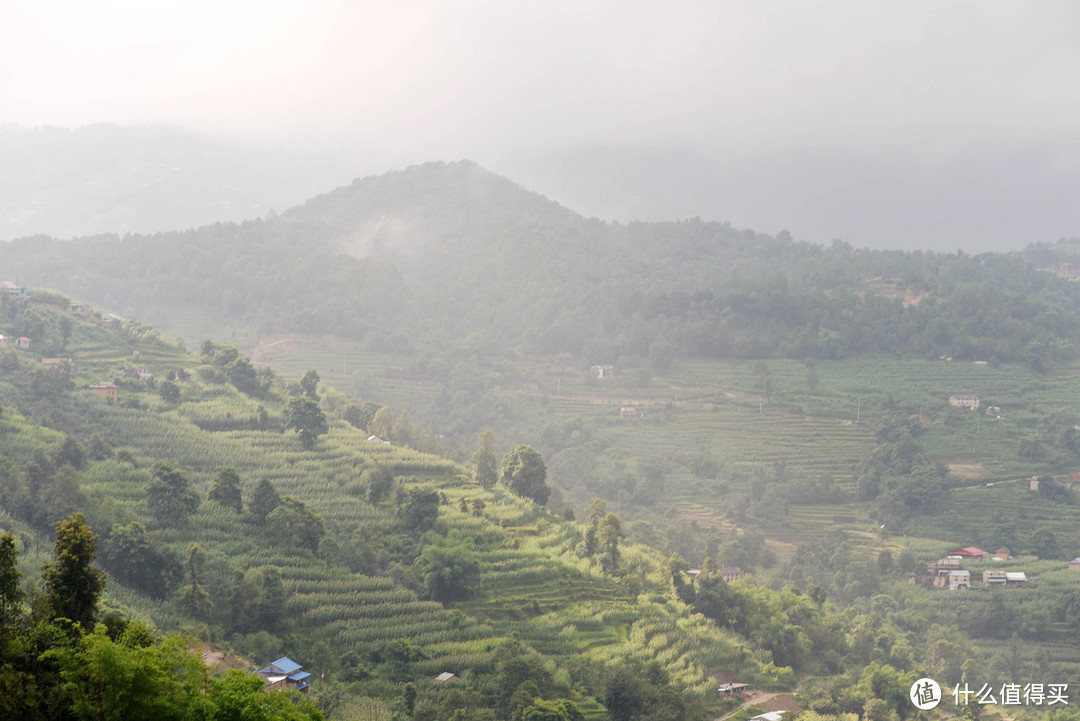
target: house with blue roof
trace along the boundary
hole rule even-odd
[[[310,673],[303,670],[302,666],[288,657],[282,657],[265,666],[258,669],[257,673],[266,683],[266,690],[295,690],[307,694],[311,682]]]

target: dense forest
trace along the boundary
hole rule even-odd
[[[697,219],[666,223],[608,223],[580,216],[468,162],[430,164],[359,181],[267,219],[150,235],[105,236],[63,241],[39,237],[17,240],[0,249],[0,262],[24,284],[55,287],[84,300],[169,327],[179,308],[194,308],[268,335],[276,332],[333,333],[362,341],[372,350],[421,354],[432,376],[444,375],[459,358],[565,353],[587,364],[642,357],[659,366],[674,357],[749,358],[836,358],[870,354],[898,357],[979,359],[1027,362],[1039,367],[1075,357],[1080,328],[1075,319],[1080,287],[1039,268],[1069,262],[1073,245],[1048,246],[1006,256],[856,250],[839,241],[826,248],[795,241],[785,232],[773,237]]]

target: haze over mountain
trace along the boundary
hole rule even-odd
[[[0,238],[39,232],[55,234],[171,230],[221,218],[252,218],[357,177],[442,159],[468,158],[587,215],[627,221],[700,217],[823,244],[839,237],[857,247],[982,251],[1012,249],[1078,235],[1078,95],[1073,91],[1080,61],[1075,40],[1080,17],[1069,3],[871,6],[864,3],[682,3],[677,11],[658,5],[549,3],[524,11],[470,0],[447,8],[433,2],[404,7],[326,0],[303,2],[166,3],[139,13],[118,2],[90,8],[71,2],[44,5],[15,0],[0,30],[0,123],[75,128],[101,123],[176,128],[212,137],[209,163],[204,141],[158,139],[172,150],[153,149],[140,137],[117,153],[97,154],[67,146],[70,162],[59,168],[24,139],[0,153],[0,167],[11,204],[0,208]],[[179,167],[177,180],[136,168]]]

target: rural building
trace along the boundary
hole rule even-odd
[[[972,365],[977,366],[987,366],[988,362],[986,361],[978,360],[972,362]]]
[[[106,399],[115,401],[118,396],[118,386],[110,382],[97,382],[89,386],[90,390],[98,396]]]
[[[928,565],[928,573],[935,574],[944,571],[955,570],[960,568],[960,558],[942,558]]]
[[[21,349],[28,350],[30,349],[31,339],[27,337],[21,337],[16,340],[16,346]]]
[[[258,669],[256,673],[266,682],[265,690],[295,690],[306,694],[310,686],[310,673],[303,670],[301,665],[287,657],[281,657],[270,664]]]
[[[28,288],[20,286],[11,281],[0,281],[0,291],[4,296],[20,298],[28,298]]]
[[[735,682],[721,684],[718,688],[718,692],[719,698],[724,699],[739,698],[747,687],[748,684]]]
[[[456,673],[448,672],[442,672],[433,679],[438,682],[445,682],[457,679]]]
[[[1068,564],[1068,570],[1080,570],[1080,557],[1071,560]]]
[[[727,567],[723,567],[718,570],[718,573],[725,582],[730,582],[742,576],[741,568],[729,566]]]
[[[390,445],[390,442],[379,437],[375,435],[372,435],[366,440],[382,444]]]
[[[970,571],[964,570],[956,570],[950,572],[948,578],[948,586],[950,590],[965,590],[970,589]]]
[[[592,371],[597,373],[597,378],[601,379],[612,376],[614,373],[613,365],[595,365],[591,367]]]
[[[1038,492],[1039,488],[1039,480],[1037,476],[1032,476],[1029,480],[1029,491]]]
[[[4,344],[5,345],[9,343],[11,339],[10,337],[0,334],[0,344]]]
[[[1017,572],[1005,571],[1006,580],[1006,584],[1011,586],[1014,585],[1026,585],[1029,581],[1025,572]]]
[[[623,406],[620,410],[620,418],[637,418],[637,411],[635,407],[627,406]]]
[[[1003,547],[997,550],[993,559],[994,560],[1006,561],[1010,559],[1011,553],[1010,549]]]
[[[68,312],[79,313],[86,313],[91,312],[91,308],[88,304],[80,303],[74,303],[69,305]]]
[[[966,410],[973,411],[977,410],[980,402],[978,397],[973,395],[953,395],[949,397],[949,404],[952,406],[962,408]]]
[[[985,559],[990,555],[985,551],[976,547],[967,547],[950,551],[947,554],[948,557],[958,559]]]
[[[1006,572],[1001,570],[983,570],[983,583],[987,585],[996,586],[1001,586],[1006,585],[1007,581]]]

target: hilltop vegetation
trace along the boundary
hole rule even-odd
[[[658,368],[679,357],[742,358],[839,358],[869,354],[921,358],[940,356],[1045,364],[1075,357],[1080,326],[1075,320],[1080,288],[1035,267],[1055,256],[1051,248],[1008,256],[857,251],[839,242],[825,248],[694,219],[685,222],[614,224],[584,218],[466,162],[426,165],[361,180],[269,219],[146,236],[106,236],[70,241],[30,238],[4,246],[0,259],[28,282],[60,289],[123,314],[139,315],[168,329],[186,310],[214,314],[218,329],[247,327],[262,335],[279,332],[332,333],[362,341],[372,351],[417,353],[417,372],[445,384],[458,362],[527,353],[570,356],[589,364],[639,358]]]

